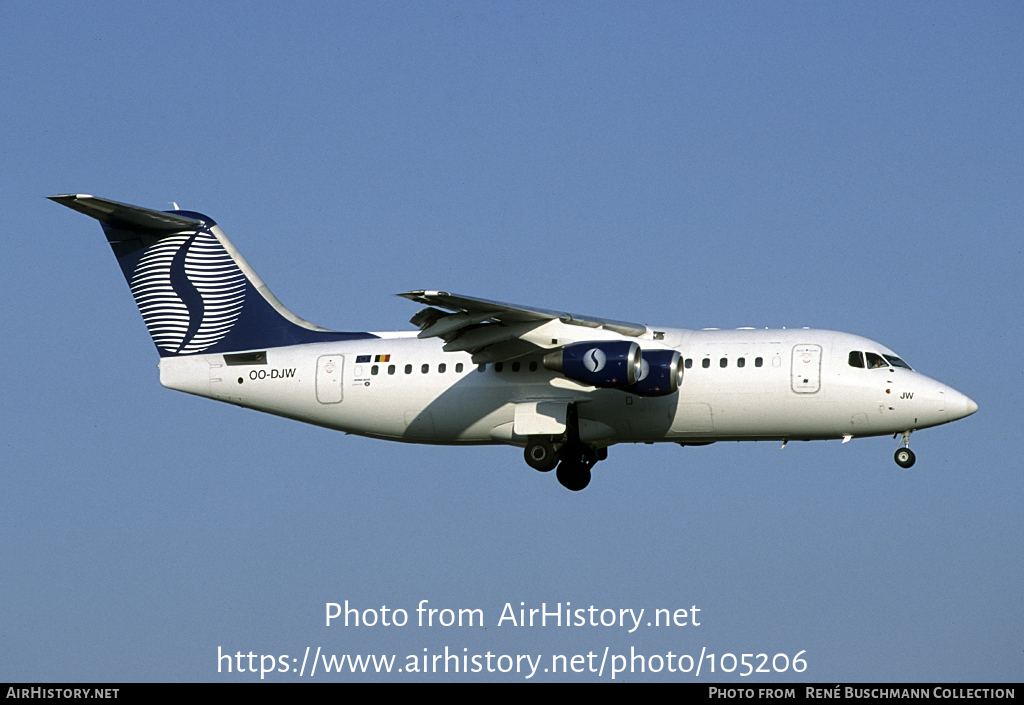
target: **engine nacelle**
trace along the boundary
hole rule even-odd
[[[597,341],[571,344],[544,356],[544,368],[559,372],[571,379],[598,387],[609,388],[622,388],[633,384],[640,378],[642,360],[640,347],[635,342],[621,341]]]
[[[654,397],[670,395],[678,391],[683,379],[683,362],[681,356],[677,351],[664,349],[642,351],[641,374],[636,382],[622,390],[642,396]]]

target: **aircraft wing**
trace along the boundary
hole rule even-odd
[[[476,364],[502,361],[584,340],[635,338],[648,332],[645,325],[522,306],[443,292],[419,290],[398,295],[427,306],[409,320],[420,329],[419,338],[438,337],[445,341],[444,351],[470,351]]]

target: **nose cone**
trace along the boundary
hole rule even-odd
[[[945,400],[945,411],[949,421],[954,421],[970,415],[974,413],[978,410],[978,406],[975,402],[965,395],[949,388],[944,394]]]

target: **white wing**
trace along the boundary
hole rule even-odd
[[[646,325],[585,316],[433,291],[419,290],[398,295],[427,306],[409,320],[420,329],[419,338],[438,337],[445,341],[444,351],[470,351],[476,364],[507,360],[585,340],[619,340],[643,336],[649,331]]]

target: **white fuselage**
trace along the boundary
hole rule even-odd
[[[441,444],[526,444],[528,436],[556,432],[559,427],[546,410],[575,403],[578,410],[580,440],[597,447],[624,442],[702,443],[723,440],[789,440],[836,439],[897,433],[946,423],[972,413],[976,406],[962,394],[915,371],[888,365],[873,369],[850,365],[851,351],[892,355],[887,348],[860,336],[822,330],[652,330],[636,341],[642,346],[675,348],[687,362],[679,391],[664,397],[644,397],[614,389],[600,389],[576,382],[544,368],[541,354],[484,366],[474,365],[468,352],[444,352],[438,338],[418,339],[414,333],[378,333],[381,338],[269,348],[263,364],[228,364],[224,355],[196,355],[161,359],[161,383],[167,387],[354,434],[407,442]]]
[[[704,444],[722,440],[808,440],[903,434],[893,460],[903,469],[915,465],[908,438],[913,430],[950,422],[975,412],[978,405],[960,393],[914,371],[886,347],[858,336],[821,330],[656,330],[646,325],[502,302],[423,288],[398,295],[423,306],[410,320],[418,333],[333,332],[301,319],[282,305],[210,217],[190,211],[158,211],[84,194],[62,194],[51,200],[99,221],[160,355],[160,381],[166,387],[341,431],[376,438],[428,444],[506,444],[524,447],[525,463],[542,473],[554,470],[559,483],[575,492],[589,486],[592,465],[608,457],[607,446],[625,442]]]

